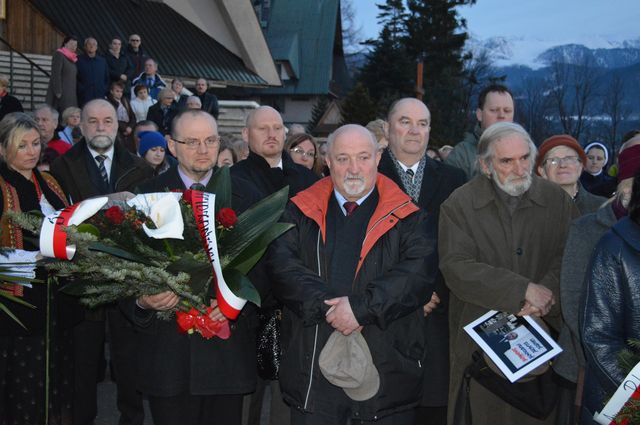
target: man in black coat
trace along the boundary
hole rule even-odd
[[[281,115],[274,109],[268,106],[261,106],[250,113],[247,118],[245,127],[242,131],[243,138],[249,145],[250,152],[248,158],[235,164],[231,169],[232,174],[243,178],[253,183],[261,194],[265,197],[288,185],[290,198],[300,191],[307,188],[317,181],[318,177],[311,171],[305,167],[295,163],[284,150],[285,130]]]
[[[214,116],[214,118],[218,119],[219,111],[219,106],[217,97],[213,94],[208,92],[208,84],[207,80],[203,78],[199,78],[196,82],[195,89],[195,93],[199,98],[201,102],[201,109],[205,111]]]
[[[280,371],[280,383],[285,400],[290,404],[292,425],[345,425],[349,423],[373,423],[387,425],[412,425],[423,383],[425,346],[422,307],[432,294],[437,267],[435,225],[394,182],[376,171],[380,156],[376,140],[368,130],[358,125],[346,125],[333,132],[327,143],[327,161],[332,174],[292,198],[284,220],[297,225],[273,243],[268,252],[268,271],[273,280],[273,291],[284,304],[282,323],[282,342],[285,352]],[[352,335],[366,340],[371,360],[357,361],[356,352],[332,359],[338,370],[325,367],[322,359],[329,338]],[[367,369],[376,368],[379,379],[361,381],[361,368]]]
[[[318,177],[306,167],[296,164],[284,150],[285,128],[281,115],[274,109],[268,106],[261,106],[250,113],[247,118],[245,127],[242,132],[243,139],[248,143],[250,151],[248,158],[235,164],[231,169],[232,175],[240,177],[253,183],[262,198],[274,193],[284,187],[289,185],[289,198],[307,188],[317,181]],[[279,392],[277,381],[269,382],[261,379],[258,384],[258,389],[251,399],[251,404],[249,416],[249,425],[256,425],[260,423],[262,403],[265,390],[269,385],[272,396],[270,413],[271,423],[287,425],[289,420],[289,409],[283,402]],[[269,294],[262,303],[264,310],[276,307],[275,301]]]
[[[144,160],[131,154],[117,139],[118,123],[114,107],[107,100],[97,99],[87,103],[82,111],[80,128],[84,137],[67,152],[52,163],[50,170],[72,202],[76,203],[91,197],[132,190],[144,180],[152,177],[153,171]],[[75,376],[74,425],[92,424],[97,414],[97,384],[105,339],[104,309],[86,310],[86,319],[74,328],[75,358],[76,372]],[[108,307],[107,312],[111,338],[110,351],[118,392],[118,407],[121,413],[120,424],[142,425],[144,416],[141,394],[136,391],[132,378],[134,373],[132,358],[135,354],[133,347],[134,336],[133,329],[117,308]]]
[[[243,309],[239,317],[231,325],[231,336],[226,341],[216,337],[207,341],[199,335],[181,334],[173,321],[164,321],[156,318],[156,312],[174,308],[178,301],[177,295],[170,291],[120,303],[126,315],[133,321],[138,332],[137,357],[137,380],[140,390],[148,396],[154,425],[193,424],[210,424],[241,425],[243,395],[254,391],[256,383],[255,332],[255,307],[249,304]],[[220,144],[216,123],[212,116],[201,110],[185,110],[177,115],[168,147],[179,163],[155,178],[141,185],[137,191],[143,193],[192,188],[204,189],[208,184],[214,171]],[[251,184],[234,177],[232,181],[232,202],[234,210],[241,213],[259,200]],[[212,314],[214,320],[228,320],[220,313],[215,298],[211,303],[215,308]],[[260,290],[259,280],[252,276],[252,283]]]
[[[424,103],[414,98],[404,98],[395,102],[389,110],[387,128],[389,147],[382,155],[378,170],[397,183],[404,192],[411,196],[415,203],[437,222],[440,206],[456,188],[464,184],[465,176],[462,170],[431,159],[426,153],[430,131],[430,113]],[[446,424],[449,372],[448,315],[448,290],[442,276],[438,271],[434,293],[430,302],[424,306],[425,325],[425,337],[428,347],[425,365],[425,375],[422,400],[416,414],[416,424]]]

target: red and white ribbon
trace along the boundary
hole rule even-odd
[[[83,221],[92,216],[108,201],[108,197],[100,197],[86,200],[75,204],[46,216],[41,227],[40,238],[40,250],[43,256],[48,257],[52,257],[60,259],[71,260],[75,254],[76,250],[75,245],[67,245],[67,235],[64,229],[68,226],[81,224]]]
[[[204,246],[214,270],[214,283],[216,286],[216,298],[221,312],[229,319],[236,319],[245,304],[247,300],[237,296],[233,293],[226,283],[223,276],[218,252],[216,236],[215,207],[215,194],[197,191],[192,191],[191,202],[198,229],[202,237]]]

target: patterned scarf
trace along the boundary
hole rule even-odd
[[[417,203],[419,199],[423,179],[424,171],[426,164],[426,155],[423,156],[420,161],[416,172],[413,178],[406,172],[404,170],[390,149],[387,150],[392,159],[397,172],[400,177],[405,192]]]

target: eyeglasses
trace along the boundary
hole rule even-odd
[[[569,165],[577,165],[580,161],[579,157],[577,156],[570,156],[561,158],[557,157],[554,157],[546,159],[544,163],[549,164],[552,166],[558,166],[564,164],[562,163]]]
[[[306,152],[301,148],[297,147],[290,150],[291,152],[301,156],[302,157],[307,157],[311,159],[315,158],[317,156],[316,155],[315,151],[312,151]]]
[[[185,145],[186,148],[190,150],[195,150],[199,148],[203,143],[206,148],[212,148],[218,146],[220,142],[220,138],[217,136],[211,136],[203,140],[193,139],[186,139],[183,141],[171,138],[174,142]]]

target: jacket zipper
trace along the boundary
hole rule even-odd
[[[412,201],[406,201],[406,202],[402,204],[395,208],[375,222],[371,228],[369,229],[365,235],[361,248],[364,247],[367,238],[376,226],[380,223],[385,220],[396,211],[401,208],[410,203]],[[357,276],[356,274],[352,282],[352,291],[355,290],[355,284]]]
[[[306,392],[305,401],[303,408],[305,410],[307,409],[313,378],[314,366],[317,347],[318,328],[319,324],[315,324],[315,328],[314,341],[311,361],[310,366],[310,375],[308,387]],[[322,277],[320,258],[320,251],[319,253],[320,246],[321,232],[319,228],[318,233],[316,250],[317,256],[317,265],[318,275]]]

